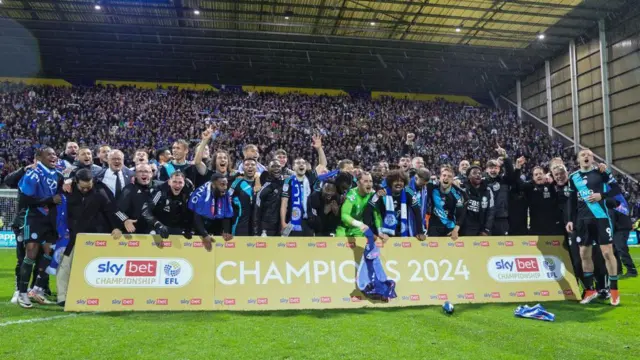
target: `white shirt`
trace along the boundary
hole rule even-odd
[[[108,168],[105,173],[102,182],[112,193],[115,198],[116,190],[116,176],[114,172],[109,168]],[[121,180],[122,190],[127,184],[127,183],[124,178],[124,176],[122,170],[120,170],[119,174],[120,182]]]

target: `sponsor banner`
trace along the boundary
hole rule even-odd
[[[15,248],[16,246],[16,237],[13,231],[0,231],[0,248]]]
[[[112,239],[110,235],[80,234],[77,238],[65,311],[117,311],[138,310],[142,311],[165,310],[213,310],[215,252],[206,252],[199,240],[188,240],[182,237],[174,236],[162,241],[150,235],[130,236],[117,241]]]
[[[575,300],[579,292],[575,278],[567,266],[570,262],[560,237],[471,237],[453,241],[448,238],[429,238],[423,242],[413,239],[393,238],[382,245],[382,262],[388,277],[396,281],[398,298],[386,303],[369,300],[356,289],[355,281],[363,251],[364,239],[330,238],[236,238],[229,242],[216,242],[212,252],[207,252],[200,243],[173,236],[160,247],[153,242],[152,236],[136,236],[121,242],[110,240],[108,236],[81,235],[76,249],[66,310],[80,311],[139,310],[257,310],[392,307],[423,305],[440,305],[445,301],[456,303],[517,302],[521,303],[571,299]]]

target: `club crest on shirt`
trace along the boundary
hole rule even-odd
[[[385,220],[384,221],[387,226],[392,226],[396,224],[396,219],[394,215],[390,214],[389,214],[385,216]]]
[[[493,184],[492,187],[494,191],[496,191],[500,190],[500,183],[497,182]]]
[[[293,208],[292,210],[292,214],[291,216],[292,220],[299,220],[301,217],[301,211],[297,208]]]

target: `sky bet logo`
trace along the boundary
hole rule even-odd
[[[280,303],[286,304],[284,303],[295,304],[300,304],[300,298],[298,297],[291,297],[289,298],[282,298],[280,299]]]
[[[255,299],[250,299],[246,302],[249,304],[263,305],[267,305],[268,303],[268,298],[259,298]]]
[[[115,305],[130,306],[134,305],[134,299],[121,299],[123,300],[118,299],[114,299],[113,301],[112,299],[112,304]]]
[[[80,299],[76,301],[76,304],[81,305],[94,306],[98,306],[99,304],[99,299],[95,298],[91,298],[93,299]]]
[[[355,244],[350,242],[338,242],[337,245],[339,247],[351,248],[355,247]]]
[[[497,299],[501,298],[501,296],[500,292],[493,292],[489,293],[485,293],[484,296],[483,294],[484,298],[490,298]]]
[[[514,261],[505,261],[504,259],[499,261],[495,264],[497,270],[504,270],[522,272],[538,272],[539,268],[538,263],[536,258],[515,258]]]
[[[104,247],[108,246],[107,245],[107,242],[103,240],[99,240],[97,241],[86,241],[85,244],[87,246]]]
[[[308,242],[308,247],[322,248],[326,248],[327,247],[327,243],[325,242],[310,242],[309,244]]]
[[[139,247],[140,243],[139,241],[121,241],[117,244],[120,246],[129,247]]]
[[[436,248],[439,246],[438,242],[430,241],[432,242],[428,242],[424,241],[426,242],[421,242],[421,246],[423,247]]]
[[[108,261],[106,263],[102,263],[98,265],[98,273],[104,273],[108,274],[111,273],[115,275],[120,275],[124,269],[125,276],[156,276],[157,261],[128,261],[127,260],[125,264]]]
[[[312,298],[312,303],[331,303],[331,297],[322,296],[324,297],[316,298],[318,297]]]
[[[482,241],[480,242],[474,242],[473,245],[475,247],[489,247],[490,245],[488,241]]]
[[[285,242],[281,242],[276,246],[279,248],[297,248],[297,243],[295,242],[291,242],[283,243]]]
[[[168,299],[148,299],[146,302],[147,305],[153,305],[164,306],[168,305]]]
[[[250,248],[265,248],[267,247],[267,243],[265,242],[258,242],[252,243],[254,242],[249,242],[245,245]]]
[[[409,248],[411,248],[411,242],[395,242],[394,245],[394,247]]]
[[[528,240],[530,241],[523,241],[522,244],[524,246],[536,247],[537,245],[537,241],[533,240]]]

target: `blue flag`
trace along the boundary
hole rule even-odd
[[[21,179],[18,185],[20,192],[27,196],[34,197],[41,200],[57,195],[59,174],[55,169],[50,169],[38,162],[36,167],[33,169],[29,169]],[[48,207],[39,207],[38,210],[46,216],[48,213]]]
[[[375,236],[369,228],[364,234],[367,239],[367,243],[359,266],[359,271],[357,281],[357,285],[359,289],[366,296],[374,298],[381,298],[384,302],[397,297],[395,290],[396,285],[394,281],[388,279],[380,261],[380,251],[375,242]]]
[[[49,275],[56,275],[58,267],[64,255],[66,248],[69,244],[70,238],[67,220],[67,199],[63,194],[61,197],[62,201],[57,206],[56,228],[58,233],[58,239],[55,245],[54,255],[50,264],[46,271]]]
[[[215,197],[212,191],[212,182],[207,182],[199,187],[191,194],[188,205],[188,208],[199,215],[209,219],[215,219],[232,218],[234,214],[230,196],[227,191],[223,196]]]

